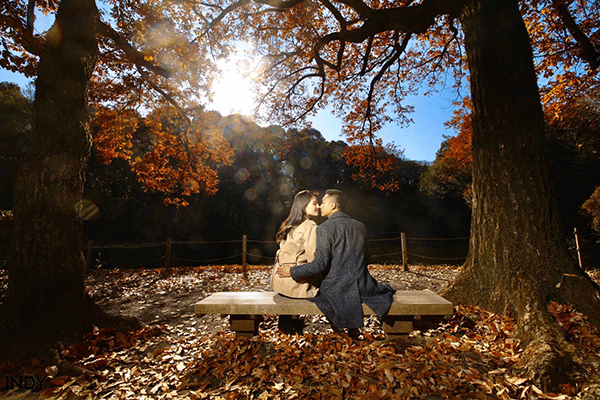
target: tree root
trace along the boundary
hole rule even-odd
[[[542,338],[534,340],[527,346],[518,363],[515,367],[517,373],[522,376],[530,379],[541,389],[545,392],[561,393],[564,384],[575,385],[575,382],[581,380],[583,368],[581,364],[574,359],[578,356],[565,348],[570,345],[564,343],[560,344],[554,340],[548,340]]]

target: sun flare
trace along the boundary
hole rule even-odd
[[[250,64],[245,60],[229,60],[218,65],[222,72],[221,76],[215,80],[213,88],[214,93],[211,107],[223,115],[228,115],[237,113],[244,115],[251,115],[255,106],[255,95],[252,89],[252,83],[253,79],[250,70],[243,71],[242,67]]]

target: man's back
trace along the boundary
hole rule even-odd
[[[393,301],[393,290],[387,286],[376,281],[368,272],[368,264],[369,260],[366,230],[363,224],[351,218],[339,210],[317,228],[317,248],[315,259],[312,263],[294,267],[292,271],[292,276],[295,280],[318,273],[326,273],[318,294],[314,299],[318,306],[336,327],[351,328],[363,327],[362,301],[366,304],[381,317],[386,312]]]
[[[319,244],[319,236],[324,239],[322,244],[328,246],[331,250],[331,255],[330,270],[324,281],[326,286],[329,284],[339,285],[341,280],[350,283],[366,273],[369,261],[368,254],[368,248],[365,225],[351,218],[342,212],[337,212],[317,228],[317,241]]]

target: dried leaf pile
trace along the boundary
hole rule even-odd
[[[571,399],[588,387],[566,385],[561,393],[544,393],[529,381],[514,374],[512,368],[522,354],[518,343],[510,337],[515,323],[509,317],[491,313],[473,306],[458,306],[451,321],[423,321],[407,342],[386,342],[377,318],[367,317],[361,342],[332,332],[323,316],[305,317],[305,335],[286,335],[277,330],[277,316],[266,316],[258,336],[251,339],[237,338],[228,328],[227,317],[209,315],[199,318],[192,315],[191,305],[213,291],[228,290],[267,290],[270,267],[254,267],[244,275],[236,265],[206,268],[176,268],[166,275],[150,270],[121,270],[95,271],[88,280],[88,287],[97,302],[109,311],[139,316],[148,326],[138,331],[125,333],[104,329],[94,329],[79,345],[60,349],[63,358],[82,368],[83,374],[76,376],[60,376],[58,367],[45,365],[34,359],[26,366],[0,362],[0,376],[32,375],[49,376],[40,392],[34,393],[39,398],[90,399],[428,399]],[[405,272],[396,266],[371,266],[373,275],[396,288],[430,289],[439,291],[461,271],[456,267],[411,267],[411,272]],[[550,303],[549,310],[568,333],[569,337],[586,355],[590,371],[600,371],[600,338],[596,329],[571,307]],[[18,397],[32,394],[21,390],[3,393]]]

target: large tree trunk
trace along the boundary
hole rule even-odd
[[[12,317],[2,322],[6,333],[25,335],[29,346],[58,340],[73,339],[90,328],[93,305],[84,289],[85,265],[83,257],[83,226],[74,211],[82,196],[85,171],[91,147],[91,137],[88,129],[87,86],[96,63],[98,51],[95,30],[98,19],[98,11],[94,0],[62,0],[53,26],[48,34],[47,41],[39,62],[34,105],[33,127],[29,147],[16,180],[13,206],[14,222],[9,270],[8,290],[4,303]]]
[[[593,323],[600,327],[600,303],[597,287],[569,256],[565,239],[561,233],[559,219],[548,172],[543,116],[533,63],[531,46],[516,0],[469,0],[461,18],[463,26],[470,72],[473,107],[473,201],[470,249],[464,271],[445,295],[455,303],[472,303],[499,312],[510,312],[518,324],[516,334],[526,348],[522,366],[546,389],[556,389],[558,384],[567,380],[569,371],[575,367],[567,349],[564,333],[547,312],[547,303],[552,300],[565,304],[574,304],[579,311],[588,315]]]

